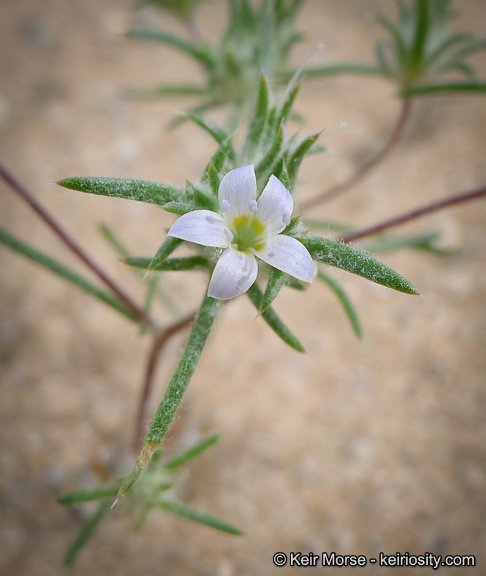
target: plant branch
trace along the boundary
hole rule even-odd
[[[143,429],[146,413],[147,404],[153,384],[155,372],[157,365],[164,347],[172,336],[192,323],[195,317],[195,313],[191,314],[160,332],[153,342],[148,359],[142,392],[139,402],[135,425],[135,434],[133,440],[133,451],[138,452],[140,448],[140,443],[143,437]]]
[[[343,182],[332,187],[326,191],[313,198],[301,204],[300,209],[306,210],[314,207],[322,203],[330,200],[348,190],[360,181],[378,164],[389,154],[399,141],[402,135],[404,127],[410,115],[411,101],[409,98],[403,98],[399,118],[391,135],[385,146],[374,156],[357,169],[352,176]]]
[[[103,271],[84,251],[65,230],[61,228],[57,222],[25,187],[0,163],[0,175],[19,196],[28,203],[31,207],[55,233],[68,248],[109,288],[130,311],[135,315],[138,320],[152,329],[156,328],[154,321],[112,280]]]
[[[444,208],[480,198],[486,196],[486,187],[478,189],[452,196],[423,206],[398,216],[396,216],[367,228],[362,229],[342,237],[341,240],[346,243],[353,242],[364,237],[374,235],[401,224],[437,211]]]

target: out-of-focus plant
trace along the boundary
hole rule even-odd
[[[188,39],[168,31],[148,29],[132,29],[127,33],[132,37],[155,41],[174,48],[191,58],[201,66],[204,76],[203,84],[185,84],[181,85],[167,84],[148,90],[133,89],[128,93],[133,97],[148,97],[173,96],[178,97],[195,96],[199,98],[199,103],[190,112],[198,114],[213,108],[229,107],[229,127],[232,131],[248,111],[252,99],[257,91],[260,73],[264,72],[271,87],[284,86],[290,69],[289,58],[293,46],[302,36],[294,30],[295,19],[303,0],[268,0],[254,4],[248,0],[228,0],[229,20],[222,38],[214,42],[197,39]]]
[[[241,531],[226,522],[207,513],[179,502],[174,496],[174,492],[177,486],[185,479],[181,469],[187,464],[217,442],[219,437],[214,435],[203,439],[197,444],[168,460],[163,460],[160,453],[154,456],[143,477],[131,492],[128,498],[128,503],[131,513],[139,513],[139,519],[135,527],[135,531],[142,527],[149,513],[155,509],[161,509],[221,531],[234,535],[241,535]],[[98,501],[98,506],[93,515],[88,518],[67,553],[65,559],[65,565],[70,566],[74,563],[79,553],[86,544],[111,507],[121,485],[121,481],[116,481],[111,484],[93,489],[80,490],[63,495],[57,500],[63,505],[79,505],[87,502]]]
[[[141,4],[150,4],[162,9],[170,12],[177,16],[181,20],[192,30],[195,23],[195,19],[198,11],[202,5],[210,1],[211,0],[142,0]]]
[[[486,37],[479,38],[467,32],[449,33],[449,24],[456,14],[451,8],[452,0],[396,0],[399,20],[395,21],[382,15],[376,21],[389,33],[389,39],[377,43],[375,49],[376,60],[374,64],[366,64],[358,62],[349,62],[305,68],[304,73],[307,77],[314,77],[345,73],[381,76],[395,83],[402,95],[407,95],[409,90],[414,88],[414,94],[418,94],[420,86],[433,82],[439,91],[441,84],[437,83],[438,77],[447,72],[457,72],[468,81],[461,83],[465,90],[467,85],[484,89],[485,84],[477,82],[476,71],[465,61],[470,55],[486,48]],[[441,86],[447,89],[448,83]]]
[[[353,187],[373,168],[381,162],[396,145],[400,139],[410,114],[411,98],[428,94],[486,92],[486,83],[478,79],[475,70],[467,61],[468,57],[486,48],[486,39],[467,32],[450,33],[449,25],[455,14],[451,6],[453,0],[396,0],[399,15],[396,21],[382,15],[376,21],[385,29],[389,36],[387,40],[377,42],[375,46],[375,62],[370,64],[357,61],[332,64],[305,68],[303,73],[308,79],[340,74],[357,74],[381,77],[394,83],[401,102],[400,112],[396,125],[384,147],[361,166],[347,180],[322,192],[302,205],[305,210],[330,199]],[[449,80],[447,74],[458,75],[458,80]]]

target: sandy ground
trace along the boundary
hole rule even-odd
[[[361,313],[365,339],[357,342],[332,293],[316,282],[306,294],[282,291],[275,307],[307,347],[305,356],[288,349],[260,320],[245,297],[227,305],[187,395],[171,448],[185,447],[207,433],[222,433],[221,442],[196,463],[178,494],[183,501],[223,517],[244,530],[245,537],[229,537],[162,512],[153,514],[141,531],[133,533],[135,521],[121,505],[112,512],[71,572],[76,575],[187,574],[226,576],[300,573],[298,568],[275,569],[271,558],[276,551],[353,554],[476,554],[476,574],[486,574],[486,398],[484,388],[486,326],[486,202],[476,202],[404,227],[402,232],[443,231],[445,242],[461,250],[458,255],[442,258],[420,253],[399,253],[381,258],[416,284],[426,298],[401,295],[341,272],[331,271],[344,285]],[[154,207],[82,195],[49,184],[69,175],[127,176],[180,184],[199,175],[214,147],[210,139],[192,125],[167,134],[164,127],[184,103],[172,101],[141,104],[122,100],[122,89],[196,77],[199,70],[173,51],[123,37],[123,32],[135,22],[181,29],[179,24],[145,9],[135,12],[131,0],[0,1],[0,158],[120,283],[140,300],[144,290],[101,238],[96,226],[103,221],[113,228],[136,255],[154,255],[173,217]],[[88,512],[60,507],[55,499],[65,491],[99,484],[105,475],[128,470],[133,461],[129,446],[149,341],[115,313],[2,247],[0,251],[1,470],[0,573],[6,576],[63,574],[62,557]],[[481,96],[432,98],[417,102],[403,142],[383,166],[346,197],[316,209],[312,216],[364,225],[430,200],[485,184],[486,100]],[[342,179],[383,143],[399,111],[392,86],[378,80],[345,77],[306,84],[296,104],[308,119],[305,131],[330,130],[346,120],[348,127],[324,140],[330,152],[306,162],[298,192],[303,199]],[[316,59],[371,58],[372,39],[382,33],[372,20],[376,9],[393,12],[392,2],[364,0],[311,0],[298,20],[309,39],[295,58],[305,58],[319,40],[326,46]],[[75,268],[82,269],[37,218],[2,183],[0,194],[0,224]],[[204,293],[203,278],[173,274],[165,280],[182,311],[190,311]],[[485,2],[468,0],[454,26],[484,34]],[[179,354],[183,338],[176,338],[167,349],[149,409],[154,410]],[[222,17],[218,4],[203,9],[203,30],[219,29]],[[429,574],[431,569],[366,567],[362,574]],[[486,60],[481,55],[473,61],[485,78]],[[440,574],[466,574],[466,569],[441,568]],[[166,312],[157,311],[161,323],[171,322]],[[339,574],[355,574],[355,569],[340,568]]]

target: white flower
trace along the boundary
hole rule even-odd
[[[218,195],[221,214],[207,210],[196,210],[181,216],[170,229],[167,235],[198,244],[224,249],[215,266],[208,289],[208,295],[219,300],[231,299],[247,291],[256,280],[258,272],[258,266],[255,256],[272,266],[300,280],[310,283],[313,278],[315,268],[311,256],[303,244],[294,238],[280,234],[289,223],[293,208],[292,196],[279,179],[272,175],[257,201],[257,187],[254,167],[250,165],[232,170],[224,176],[221,182]]]

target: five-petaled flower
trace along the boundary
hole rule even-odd
[[[221,214],[207,210],[196,210],[181,216],[170,229],[167,235],[197,244],[224,249],[219,258],[214,269],[209,286],[208,295],[219,300],[231,299],[247,291],[257,279],[258,265],[255,256],[277,269],[308,283],[312,282],[315,266],[307,249],[296,239],[280,233],[289,225],[293,207],[292,196],[279,179],[272,175],[257,201],[257,186],[254,166],[250,165],[232,170],[223,177],[219,188],[218,197]]]

